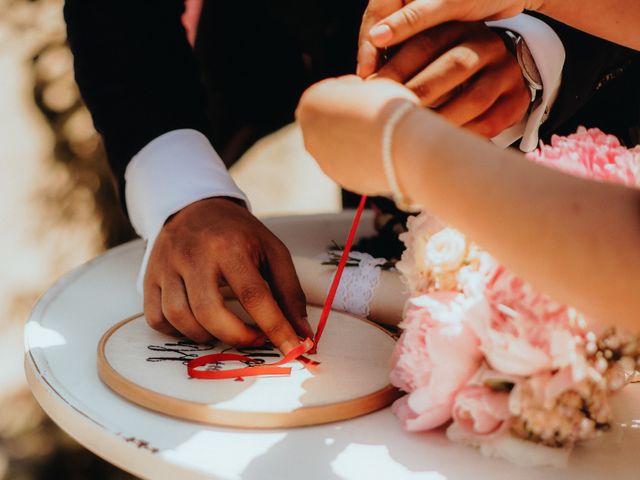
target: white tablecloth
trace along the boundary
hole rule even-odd
[[[39,301],[26,327],[26,373],[34,395],[53,420],[85,446],[107,460],[139,476],[156,479],[232,479],[317,480],[336,479],[450,480],[617,479],[640,479],[640,385],[631,385],[616,400],[616,427],[595,444],[577,449],[567,469],[521,469],[499,460],[483,458],[475,450],[450,443],[441,431],[424,434],[408,434],[401,429],[388,409],[354,420],[322,426],[280,431],[254,431],[214,428],[162,416],[133,405],[116,395],[101,383],[96,372],[96,346],[103,333],[119,320],[141,311],[143,302],[133,286],[143,251],[143,243],[136,241],[117,248],[65,276]],[[351,213],[340,215],[275,219],[267,222],[296,254],[310,256],[322,251],[333,240],[342,242],[351,220]],[[370,233],[371,228],[365,220],[362,232]]]

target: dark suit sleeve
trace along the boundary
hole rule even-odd
[[[121,193],[124,182],[124,172],[129,161],[139,150],[156,137],[174,129],[187,128],[195,129],[207,134],[206,101],[196,62],[181,22],[185,0],[164,0],[153,2],[138,0],[66,0],[64,10],[69,44],[74,56],[75,75],[82,95],[92,115],[95,126],[103,137],[111,166],[118,179]]]
[[[640,55],[636,52],[585,33],[544,16],[532,14],[545,22],[555,31],[562,41],[566,52],[566,58],[560,92],[549,117],[541,129],[541,138],[546,139],[553,133],[564,134],[572,133],[580,125],[596,127],[619,136],[624,140],[629,140],[628,132],[637,126],[639,109],[637,80]]]

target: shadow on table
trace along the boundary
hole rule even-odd
[[[437,471],[436,465],[431,466],[411,452],[396,447],[387,440],[397,434],[392,430],[401,430],[394,417],[384,412],[371,414],[375,419],[358,419],[325,427],[323,436],[306,427],[288,432],[285,438],[274,446],[262,456],[253,460],[242,473],[242,478],[246,480],[256,480],[265,478],[265,472],[269,472],[269,478],[302,478],[312,472],[312,478],[335,480],[370,478],[392,478],[444,480],[449,477]],[[442,432],[436,432],[428,435],[414,435],[417,448],[423,447],[440,451],[446,456],[446,451],[451,450],[450,455],[454,454]]]
[[[285,437],[260,456],[252,460],[240,475],[243,480],[257,480],[266,478],[265,472],[269,472],[269,478],[305,478],[311,471],[313,478],[333,480],[369,479],[438,480],[461,480],[490,478],[494,480],[539,480],[559,480],[572,479],[589,480],[637,478],[640,464],[637,453],[640,449],[640,412],[639,407],[640,385],[631,385],[613,399],[615,418],[613,430],[595,441],[575,448],[567,468],[528,468],[518,467],[503,460],[484,457],[474,449],[454,444],[447,439],[443,429],[424,433],[406,433],[395,418],[386,410],[350,421],[313,429],[303,428],[287,432]]]

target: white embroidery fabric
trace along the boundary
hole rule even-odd
[[[382,269],[379,266],[387,262],[385,259],[377,258],[365,253],[359,252],[350,252],[350,258],[359,260],[359,266],[347,266],[344,270],[333,304],[332,308],[336,310],[343,311],[361,317],[367,317],[370,312],[370,305],[379,282]],[[329,284],[329,288],[335,276],[335,271]],[[342,252],[336,252],[341,255]]]

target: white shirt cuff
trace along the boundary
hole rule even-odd
[[[492,140],[497,145],[505,148],[521,138],[520,149],[525,152],[533,151],[538,145],[539,139],[538,131],[541,125],[546,120],[557,97],[561,84],[566,52],[561,40],[551,27],[541,20],[526,14],[521,14],[515,17],[503,20],[487,22],[487,26],[507,29],[519,34],[523,37],[533,56],[542,79],[543,88],[541,101],[535,109],[530,112],[529,116],[518,124],[506,130]]]
[[[125,174],[125,198],[131,222],[137,233],[148,242],[138,279],[138,290],[142,293],[142,283],[148,260],[156,238],[168,218],[185,207],[202,199],[214,197],[230,197],[244,201],[249,208],[248,199],[231,178],[223,162],[206,137],[198,131],[190,129],[173,130],[162,135],[152,141],[136,154],[128,165]]]

